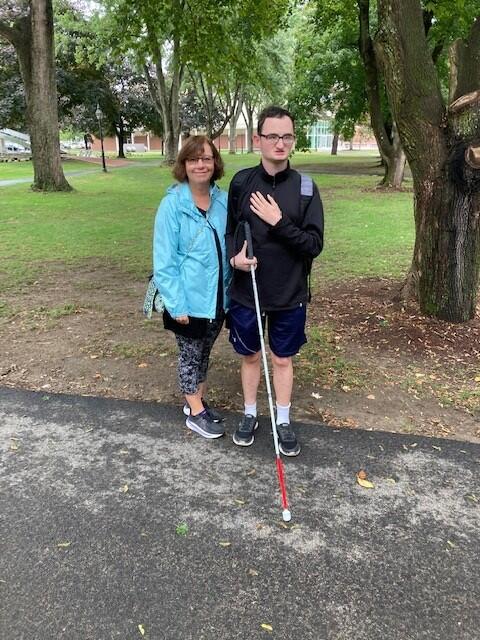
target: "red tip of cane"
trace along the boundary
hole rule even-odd
[[[283,509],[288,509],[288,504],[285,485],[283,465],[281,458],[277,455],[276,461],[277,471],[279,482],[281,492],[282,506]]]

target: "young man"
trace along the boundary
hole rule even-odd
[[[254,442],[254,431],[258,427],[256,398],[261,375],[261,354],[250,270],[250,265],[255,265],[260,306],[268,327],[268,334],[273,366],[273,382],[276,399],[276,419],[280,450],[286,456],[296,456],[301,450],[291,425],[289,416],[293,383],[293,365],[292,358],[306,341],[305,331],[306,307],[309,297],[309,273],[312,260],[319,255],[323,247],[323,208],[318,190],[314,183],[290,168],[288,158],[295,142],[294,121],[289,111],[272,105],[260,113],[255,143],[261,150],[261,163],[254,168],[243,170],[235,175],[230,186],[226,237],[228,257],[234,270],[230,292],[231,302],[229,314],[230,340],[236,352],[242,356],[241,376],[244,399],[244,414],[233,436],[234,444],[247,447]],[[241,224],[248,220],[252,232],[254,259],[248,259]]]

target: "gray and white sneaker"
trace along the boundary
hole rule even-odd
[[[249,414],[245,414],[242,418],[237,429],[233,435],[233,442],[240,446],[250,446],[254,441],[254,431],[258,428],[258,424],[257,417]]]
[[[210,421],[216,423],[223,422],[224,420],[223,416],[217,411],[208,405],[208,404],[202,397],[202,401],[204,408],[208,415]],[[186,402],[183,408],[183,413],[187,416],[189,416],[191,412],[190,406]]]
[[[210,420],[208,415],[205,411],[197,415],[190,415],[186,420],[186,427],[206,438],[211,439],[218,438],[224,435],[225,431],[222,425]]]
[[[281,453],[286,456],[297,456],[300,452],[301,449],[294,432],[292,427],[290,424],[284,423],[276,426],[278,436],[279,444],[279,448]]]

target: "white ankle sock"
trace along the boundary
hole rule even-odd
[[[291,402],[287,406],[283,406],[276,403],[277,416],[276,421],[277,424],[290,424],[289,412],[290,413]]]
[[[244,414],[247,415],[251,415],[255,417],[257,416],[257,405],[256,403],[252,404],[253,405],[244,404]]]

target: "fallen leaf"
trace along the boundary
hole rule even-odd
[[[388,482],[392,484],[396,484],[396,480],[392,478],[388,478],[386,479],[387,481]]]
[[[441,451],[441,447],[434,445],[432,445],[432,448],[436,450]]]
[[[372,489],[374,488],[374,484],[368,480],[366,479],[360,478],[357,474],[357,478],[356,479],[358,484],[364,488],[368,489]]]
[[[452,548],[454,548],[457,546],[454,543],[449,540],[447,540],[447,544]]]
[[[139,624],[138,627],[138,629],[141,635],[144,636],[145,634],[145,629],[143,624]]]
[[[312,391],[311,396],[316,399],[322,399],[320,398],[324,397],[319,394],[315,392],[313,392]]]
[[[96,355],[90,355],[90,358],[92,359],[96,359],[100,356]]]
[[[358,478],[363,479],[367,479],[367,472],[364,470],[362,469],[358,471],[357,476]]]
[[[367,399],[372,400],[376,399],[375,398],[375,395],[371,394],[369,394],[368,396],[367,394]]]
[[[227,541],[220,541],[219,544],[219,546],[223,547],[227,547],[231,546],[231,542]]]
[[[242,506],[246,504],[245,500],[241,499],[235,499],[234,502],[240,506]]]
[[[143,362],[138,365],[138,368],[147,368],[149,366],[148,363]]]
[[[256,570],[252,569],[249,569],[248,572],[249,575],[254,577],[259,575],[259,574]]]
[[[480,376],[476,376],[475,378],[475,382],[480,382]]]
[[[247,477],[248,476],[252,476],[256,474],[256,470],[253,468],[246,472]]]
[[[120,491],[124,493],[127,493],[129,490],[128,484],[126,484],[122,487],[121,487]]]
[[[59,548],[68,548],[71,544],[71,542],[60,542],[62,543],[58,543],[57,546]]]
[[[262,623],[261,626],[261,628],[269,632],[273,632],[273,627],[271,625],[264,623]]]
[[[350,386],[346,385],[344,385],[341,387],[344,392],[349,392],[351,390]]]

